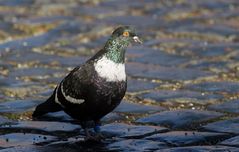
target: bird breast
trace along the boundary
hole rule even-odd
[[[113,61],[104,56],[105,57],[103,57],[97,61],[94,65],[95,70],[99,76],[105,79],[109,82],[122,81],[126,81],[125,64],[123,63],[116,63]]]

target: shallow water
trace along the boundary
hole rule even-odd
[[[239,110],[238,93],[239,83],[238,79],[239,73],[239,39],[238,35],[239,17],[239,2],[235,0],[216,0],[212,1],[202,0],[169,0],[158,1],[146,0],[116,1],[98,0],[92,1],[62,0],[58,2],[48,0],[42,1],[24,0],[20,1],[14,0],[8,1],[0,0],[0,130],[0,152],[15,151],[31,151],[35,152],[52,151],[156,151],[164,151],[171,152],[187,150],[195,151],[210,151],[214,150],[223,151],[239,151]],[[32,121],[31,116],[34,107],[45,100],[52,92],[57,83],[74,67],[84,62],[102,47],[114,28],[122,24],[133,25],[137,30],[140,38],[144,41],[143,45],[132,45],[127,52],[128,91],[121,105],[103,119],[102,131],[108,139],[101,143],[88,143],[84,142],[83,132],[73,119],[68,116],[63,112],[59,112],[47,115],[39,121]]]

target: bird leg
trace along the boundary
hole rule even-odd
[[[86,134],[85,141],[95,141],[94,137],[90,134],[88,128],[84,128],[85,136]]]
[[[92,138],[94,138],[90,133],[87,127],[87,122],[79,122],[81,126],[84,130],[85,134],[86,138],[85,136],[85,141],[94,141],[94,139]]]
[[[105,138],[102,134],[100,128],[101,124],[100,120],[93,121],[95,122],[94,130],[96,134],[95,137],[96,138],[99,140],[105,139]]]
[[[82,126],[84,130],[86,137],[85,136],[85,141],[93,141],[98,142],[102,140],[103,138],[104,140],[104,136],[101,134],[100,127],[100,121],[94,121],[95,125],[94,126],[94,130],[96,134],[97,135],[92,136],[89,131],[87,127],[86,128],[85,124],[82,124]]]

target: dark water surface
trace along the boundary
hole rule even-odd
[[[93,151],[148,151],[175,152],[188,151],[192,152],[225,151],[235,152],[239,150],[239,43],[239,0],[165,0],[158,1],[148,0],[95,0],[91,1],[85,0],[63,0],[59,1],[47,0],[0,0],[0,152],[37,152],[56,151],[60,152]],[[84,62],[98,50],[102,47],[114,28],[125,24],[134,26],[145,44],[131,46],[127,52],[128,91],[121,105],[113,112],[106,116],[103,120],[102,131],[108,139],[101,143],[90,143],[84,142],[83,130],[72,119],[63,112],[52,113],[37,121],[31,121],[31,115],[34,107],[45,100],[52,92],[57,83],[74,67]]]

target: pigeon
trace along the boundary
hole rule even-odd
[[[84,130],[87,139],[101,139],[103,136],[100,131],[100,126],[101,124],[100,119],[115,109],[119,105],[125,94],[127,87],[127,79],[125,69],[125,54],[127,46],[132,42],[142,43],[138,36],[135,34],[135,29],[130,26],[121,26],[114,30],[112,34],[106,42],[103,48],[83,64],[76,67],[57,85],[52,95],[47,100],[36,107],[32,115],[33,118],[38,118],[48,113],[53,112],[62,111],[62,110],[74,119],[78,121],[81,126]],[[95,136],[91,135],[86,124],[90,121],[94,121],[94,126]]]

